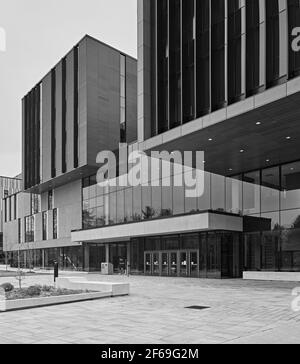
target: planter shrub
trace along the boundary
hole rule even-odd
[[[42,289],[40,286],[33,286],[29,287],[26,291],[27,295],[32,297],[36,297],[41,295]]]
[[[4,289],[5,292],[12,292],[14,290],[14,286],[10,283],[5,283],[0,286],[0,287]]]

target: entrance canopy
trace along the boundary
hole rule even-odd
[[[239,216],[222,213],[212,212],[204,212],[197,214],[152,220],[120,225],[110,226],[95,229],[76,231],[72,232],[72,242],[106,243],[120,241],[127,241],[133,238],[160,235],[177,234],[202,231],[215,231],[220,230],[238,232],[243,232],[243,218]]]

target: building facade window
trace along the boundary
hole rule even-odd
[[[53,190],[50,190],[48,193],[48,210],[52,210],[53,208]]]
[[[7,209],[8,207],[7,198],[5,198],[4,201],[4,220],[6,224],[7,221],[8,213]]]
[[[25,243],[30,243],[35,241],[34,228],[34,223],[35,221],[34,216],[27,216],[29,217],[25,217]]]
[[[18,219],[18,244],[21,244],[22,242],[22,228],[21,219]]]
[[[31,194],[31,214],[34,215],[39,213],[41,208],[41,196],[36,194]]]
[[[43,241],[45,241],[49,238],[47,237],[48,235],[48,214],[47,212],[43,212],[42,217],[42,229]]]
[[[54,240],[58,239],[58,213],[57,209],[54,209],[53,212],[53,238]]]
[[[14,220],[18,219],[17,218],[17,195],[14,195]]]
[[[124,55],[120,55],[120,142],[122,143],[126,143],[127,139],[126,132],[126,58]]]
[[[11,221],[12,221],[12,197],[11,195],[8,199],[8,204],[9,208],[8,213],[8,220]]]

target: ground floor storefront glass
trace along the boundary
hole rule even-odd
[[[55,261],[58,262],[60,270],[72,270],[79,271],[83,270],[84,266],[84,254],[83,247],[67,247],[63,248],[59,248],[28,250],[24,251],[9,253],[7,254],[8,262],[12,267],[16,268],[18,267],[31,269],[35,268],[48,269],[53,269],[54,263]]]
[[[290,230],[282,229],[284,230],[279,230],[264,232],[258,232],[245,234],[245,271],[265,271],[300,272],[300,229],[288,229]]]
[[[142,274],[156,276],[163,276],[213,278],[237,278],[242,276],[242,258],[243,254],[240,234],[231,232],[210,232],[208,233],[201,233],[137,239],[132,240],[130,244],[130,267],[131,274]]]

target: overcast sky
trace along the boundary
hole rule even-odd
[[[137,52],[137,19],[136,0],[0,0],[0,42],[1,44],[1,27],[6,33],[6,52],[2,52],[0,44],[0,175],[15,176],[21,172],[21,99],[86,33],[135,57]]]

